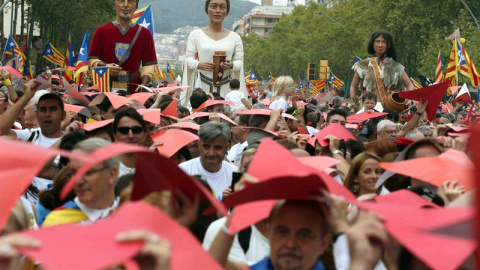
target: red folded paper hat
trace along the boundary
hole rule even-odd
[[[201,112],[197,112],[199,113],[194,113],[179,120],[182,120],[180,121],[192,120],[196,118],[207,117],[209,117],[214,114],[218,116],[221,119],[230,124],[235,126],[237,125],[235,122],[225,115],[221,113],[215,113]]]
[[[340,163],[338,160],[330,157],[322,156],[312,156],[310,157],[303,157],[299,158],[300,162],[305,165],[307,165],[315,169],[322,171],[325,169],[329,168],[336,165]]]
[[[171,86],[167,87],[158,88],[150,89],[154,92],[164,92],[169,93],[174,92],[178,92],[180,93],[188,89],[188,86]]]
[[[345,197],[348,200],[356,200],[352,193],[330,176],[323,172],[304,164],[288,150],[281,146],[269,138],[262,140],[252,161],[249,167],[248,173],[257,178],[260,182],[256,184],[249,185],[244,189],[229,196],[223,199],[223,202],[227,208],[255,201],[279,199],[309,200],[312,194],[318,194],[320,188],[326,189],[330,193]],[[209,209],[206,213],[210,213],[213,209]]]
[[[138,100],[136,101],[140,102],[143,106],[147,100],[154,95],[154,93],[142,92],[140,93],[135,93],[129,96],[129,98],[133,100]]]
[[[0,138],[0,157],[2,161],[0,164],[0,172],[2,176],[0,183],[0,190],[4,193],[0,197],[0,207],[3,211],[0,211],[0,228],[2,228],[10,216],[11,210],[31,183],[33,178],[38,174],[49,160],[60,154],[63,156],[69,156],[71,153],[59,149],[39,147],[30,143],[2,138]]]
[[[166,130],[163,130],[151,136],[154,142],[160,141],[164,144],[156,146],[159,153],[169,158],[177,152],[183,147],[199,139],[197,135],[193,134],[190,132],[179,129],[170,129]]]
[[[171,190],[175,192],[179,189],[192,198],[198,193],[202,195],[201,198],[205,200],[209,200],[216,209],[226,216],[227,209],[217,200],[213,197],[211,193],[207,190],[197,181],[183,172],[174,162],[167,158],[151,151],[147,148],[129,144],[119,143],[114,143],[105,147],[98,149],[89,155],[82,155],[83,164],[81,167],[64,187],[61,193],[61,198],[65,198],[72,189],[78,180],[94,166],[99,163],[112,157],[127,153],[136,153],[137,157],[134,185],[131,198],[137,201],[152,192],[156,191]]]
[[[264,132],[265,132],[273,136],[273,137],[282,138],[277,132],[275,132],[267,130],[257,127],[253,127],[245,126],[246,129],[254,130],[258,130]]]
[[[188,130],[195,131],[196,134],[199,130],[200,129],[200,125],[197,124],[192,122],[179,122],[170,125],[164,128],[176,128]]]
[[[234,103],[230,101],[222,100],[213,100],[209,99],[199,106],[199,107],[194,111],[199,112],[204,109],[211,106],[218,105],[234,105]]]
[[[137,111],[140,113],[145,121],[155,124],[160,124],[161,122],[161,111],[158,109],[138,109]]]
[[[136,241],[134,242],[122,243],[117,240],[119,234],[134,230],[144,230],[155,234],[169,242],[171,246],[170,265],[172,270],[189,269],[196,268],[200,264],[207,269],[218,270],[222,269],[215,260],[204,251],[196,238],[185,228],[173,220],[166,214],[150,204],[143,202],[127,202],[106,219],[86,225],[79,225],[75,224],[51,227],[33,231],[26,231],[22,233],[43,242],[39,249],[21,248],[20,252],[37,261],[47,268],[53,270],[67,269],[72,270],[86,270],[105,269],[124,264],[133,265],[139,270],[134,258],[140,251],[144,243]],[[75,247],[75,252],[70,251],[67,246]]]
[[[450,102],[464,102],[469,104],[473,104],[474,103],[472,100],[466,84],[463,84],[463,85],[460,90],[456,95],[454,99]]]
[[[67,111],[72,111],[76,113],[77,114],[81,114],[89,118],[93,117],[92,116],[88,108],[81,106],[68,104],[64,104],[64,109]]]
[[[96,90],[100,91],[100,85],[98,84],[96,84],[92,86],[87,88],[87,90]]]
[[[235,114],[240,115],[263,115],[270,116],[272,110],[264,109],[253,109],[249,110],[239,111],[237,112],[236,110]],[[298,120],[293,116],[289,114],[283,113],[282,113],[282,117],[287,118],[293,120]]]
[[[415,142],[415,141],[409,138],[403,137],[398,139],[397,140],[395,143],[396,146],[406,146],[411,144]]]
[[[264,200],[262,201],[257,201],[236,206],[232,214],[228,231],[233,234],[241,231],[247,228],[253,224],[257,223],[269,217],[277,201],[275,200]]]
[[[16,78],[21,78],[23,77],[17,70],[10,66],[1,66],[0,69],[5,70],[11,74],[12,75],[18,77]]]
[[[433,120],[440,103],[443,98],[444,94],[448,87],[450,82],[448,81],[442,83],[425,87],[417,90],[398,93],[401,98],[419,101],[420,99],[424,102],[428,100],[428,104],[426,110],[429,122]]]
[[[432,157],[418,158],[404,161],[390,162],[383,162],[379,164],[383,169],[415,178],[440,187],[446,180],[458,180],[460,185],[464,185],[466,190],[470,190],[475,186],[475,182],[473,178],[474,166],[472,162],[465,153],[457,150],[450,149],[438,156]]]
[[[106,98],[108,98],[112,105],[113,109],[118,109],[123,106],[127,103],[134,100],[129,98],[120,96],[117,94],[112,92],[109,92],[105,93],[101,93],[90,102],[90,106],[95,106],[99,104]]]
[[[451,86],[450,89],[452,95],[455,95],[461,87],[462,86]]]
[[[329,145],[329,141],[324,139],[327,135],[332,135],[336,136],[339,140],[351,140],[349,139],[357,140],[348,130],[341,125],[336,123],[334,123],[327,126],[323,129],[318,132],[314,135],[318,142],[319,142],[320,146],[325,147]]]
[[[92,131],[106,126],[112,123],[114,119],[107,119],[109,120],[104,120],[91,123],[88,123],[81,126],[80,128],[83,129],[87,131]]]
[[[178,104],[176,99],[174,99],[162,112],[163,115],[170,116],[175,118],[178,119]]]
[[[378,112],[364,112],[362,113],[354,115],[351,115],[347,117],[347,122],[350,123],[361,123],[366,121],[370,119],[374,119],[382,117],[386,115],[388,115],[388,113]]]
[[[390,234],[395,239],[415,256],[434,269],[457,269],[473,251],[476,247],[476,240],[452,237],[440,232],[436,233],[433,231],[475,219],[473,208],[418,208],[418,206],[407,205],[395,203],[390,203],[354,202],[357,206],[364,210],[372,211],[380,214],[385,218],[384,225],[386,229]]]
[[[373,199],[378,203],[382,203],[395,204],[414,207],[417,208],[429,207],[434,208],[441,208],[437,205],[428,200],[427,200],[411,191],[407,190],[400,190],[385,195],[377,196]]]
[[[213,197],[212,193],[208,190],[197,180],[188,175],[171,160],[163,155],[159,155],[153,152],[149,151],[137,155],[136,170],[133,189],[131,197],[132,200],[137,200],[141,199],[152,192],[158,192],[166,190],[171,190],[174,194],[179,190],[191,198],[195,198],[196,194],[201,194],[201,201],[209,201],[214,209],[224,215],[228,213],[227,208],[219,201]]]

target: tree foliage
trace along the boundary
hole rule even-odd
[[[379,29],[385,29],[393,34],[399,62],[405,65],[408,75],[415,77],[421,74],[428,77],[433,77],[437,55],[440,50],[444,57],[445,66],[453,43],[444,39],[459,27],[462,37],[466,39],[465,48],[478,67],[480,60],[480,28],[476,27],[471,15],[460,0],[431,1],[419,0],[398,1],[382,0],[340,0],[334,7],[327,9],[325,5],[313,3],[307,6],[297,6],[291,14],[283,16],[273,29],[268,38],[264,38],[252,36],[245,38],[245,69],[255,68],[257,75],[266,76],[270,70],[276,75],[288,75],[305,78],[307,63],[311,62],[318,63],[322,59],[330,60],[332,71],[341,78],[351,78],[351,68],[355,56],[362,58],[368,57],[367,44],[372,32]],[[480,1],[473,0],[465,1],[475,15],[480,15]]]

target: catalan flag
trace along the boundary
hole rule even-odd
[[[464,59],[464,64],[460,66],[460,73],[465,76],[469,78],[470,78],[471,82],[473,86],[479,86],[480,82],[479,74],[478,73],[475,66],[474,66],[473,62],[466,51],[464,47],[460,42],[461,41],[457,41],[457,47],[460,46],[459,50],[461,51],[461,55],[463,55]]]
[[[17,58],[22,64],[26,61],[26,57],[24,53],[19,46],[15,40],[10,36],[9,37],[6,44],[5,50],[5,54],[10,55]]]
[[[443,58],[441,52],[439,52],[439,54],[437,58],[436,68],[435,75],[435,83],[438,84],[444,82],[445,78],[444,79],[443,66],[442,60]]]
[[[152,34],[153,37],[154,33],[154,19],[152,9],[150,5],[136,11],[133,16],[132,21],[148,29]]]
[[[345,83],[331,72],[330,73],[330,81],[333,87],[337,89],[338,90],[340,90],[344,84]]]
[[[416,79],[410,78],[414,86],[414,90],[421,89],[422,87],[422,85],[415,80]]]
[[[322,91],[325,87],[325,80],[314,80],[310,82],[313,84],[312,85],[310,93],[315,95]]]
[[[65,61],[63,66],[64,70],[64,77],[69,81],[74,79],[74,74],[73,70],[69,67],[74,67],[75,63],[76,63],[75,58],[72,35],[70,32],[69,34],[67,46]]]
[[[165,73],[162,71],[158,65],[156,65],[155,68],[156,73],[155,75],[157,79],[165,79],[166,77]]]
[[[170,64],[168,62],[166,68],[166,73],[173,77],[175,80],[176,78],[176,77],[172,69],[171,68]]]
[[[74,76],[77,84],[78,85],[82,84],[83,74],[88,71],[88,54],[89,48],[88,50],[89,42],[89,30],[87,30],[84,36],[84,37],[81,48],[78,55],[78,59],[76,63],[76,68]]]
[[[63,66],[63,65],[65,61],[65,56],[60,53],[51,43],[50,43],[46,45],[43,55],[44,58],[58,66]]]
[[[95,85],[99,84],[100,92],[111,92],[110,83],[110,71],[108,67],[94,67],[93,69],[92,67],[92,72],[93,84]]]

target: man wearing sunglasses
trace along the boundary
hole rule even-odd
[[[142,146],[146,138],[146,123],[143,118],[135,109],[131,108],[127,108],[117,112],[113,124],[113,128],[115,141],[130,144],[134,144]],[[124,154],[120,156],[119,174],[118,177],[121,177],[122,175],[135,172],[136,154]]]

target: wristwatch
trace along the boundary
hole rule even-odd
[[[343,152],[340,150],[336,150],[334,151],[333,152],[333,156],[337,154],[341,155],[342,156],[343,156]]]

